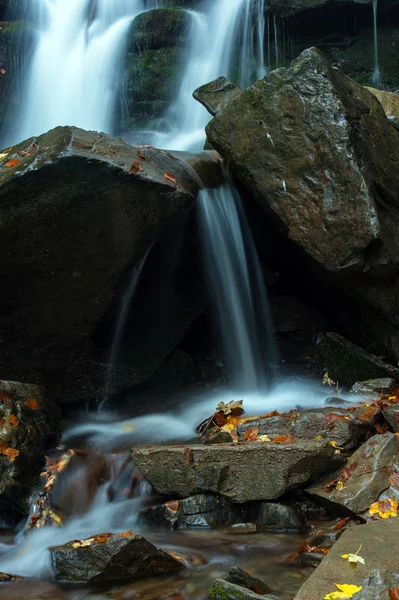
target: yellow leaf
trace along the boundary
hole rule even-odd
[[[94,538],[88,538],[90,539],[83,540],[79,540],[73,543],[72,545],[74,548],[85,547],[90,546],[93,541],[95,541]]]
[[[398,510],[399,506],[398,502],[393,500],[387,499],[386,500],[378,501],[372,504],[369,509],[369,513],[372,517],[372,515],[378,514],[380,518],[385,519],[398,516]]]
[[[344,489],[344,485],[342,481],[338,481],[336,486],[336,490],[339,491],[343,490]]]
[[[351,598],[362,589],[362,586],[358,586],[350,584],[335,584],[339,591],[332,592],[328,594],[324,597],[324,600],[330,600],[347,599]]]
[[[338,442],[334,441],[330,441],[330,445],[332,445],[334,447],[338,447]]]
[[[314,439],[317,441],[321,440],[322,439],[321,435],[317,435]]]
[[[271,440],[266,434],[258,436],[257,441],[264,442],[262,443],[271,442]]]
[[[5,160],[3,159],[7,158],[8,154],[9,153],[0,153],[0,161]]]

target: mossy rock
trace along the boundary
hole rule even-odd
[[[180,8],[189,9],[194,8],[201,4],[204,0],[163,0],[163,6],[166,8]]]
[[[178,9],[167,8],[165,9],[155,9],[138,15],[134,21],[132,26],[129,43],[129,51],[153,50],[166,47],[185,46],[187,41],[190,21],[190,16],[186,11]]]

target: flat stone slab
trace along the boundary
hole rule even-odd
[[[345,531],[299,591],[294,600],[321,600],[329,593],[337,590],[334,584],[351,584],[363,587],[362,591],[354,596],[354,600],[374,599],[389,600],[388,587],[399,587],[399,518],[391,518],[351,528]],[[358,564],[354,566],[340,556],[343,554],[356,553],[361,545],[359,554],[365,561],[365,565]]]
[[[334,454],[334,449],[327,441],[301,441],[283,444],[267,443],[250,443],[246,445],[193,445],[166,447],[139,448],[132,450],[132,457],[143,475],[158,493],[167,496],[187,497],[191,495],[210,492],[224,496],[237,504],[255,500],[270,500],[278,498],[287,491],[303,485],[313,476],[321,474],[325,467],[325,462]]]

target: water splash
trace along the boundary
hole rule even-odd
[[[372,78],[372,82],[377,84],[381,83],[381,76],[379,63],[378,42],[378,26],[377,22],[378,4],[378,0],[372,0],[373,19],[374,35],[374,68]]]
[[[206,271],[209,277],[211,292],[215,301],[228,372],[237,389],[254,391],[265,388],[271,372],[270,365],[276,362],[276,351],[266,291],[256,251],[237,190],[231,184],[227,183],[216,189],[206,189],[199,191],[198,206],[204,244]]]
[[[112,133],[116,96],[119,86],[119,70],[117,66],[121,61],[126,47],[127,37],[131,22],[140,12],[155,7],[155,0],[98,0],[93,4],[91,0],[31,0],[28,6],[28,18],[34,23],[36,41],[19,112],[14,118],[12,135],[13,139],[19,141],[40,134],[60,125],[74,125],[87,129]]]

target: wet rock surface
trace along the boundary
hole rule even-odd
[[[384,418],[388,424],[394,432],[399,432],[399,407],[395,406],[389,406],[384,408],[383,414]]]
[[[207,596],[207,600],[226,600],[226,596],[230,600],[259,600],[262,598],[265,600],[278,600],[278,597],[273,594],[263,594],[261,595],[242,586],[223,579],[218,579],[210,589]]]
[[[71,542],[65,545],[51,548],[52,560],[56,580],[63,582],[88,582],[92,583],[119,582],[176,572],[183,569],[184,565],[168,554],[157,548],[140,535],[126,532],[130,534],[102,534],[88,540],[84,540],[77,542]],[[101,539],[108,535],[107,539]]]
[[[281,530],[299,530],[306,527],[304,520],[299,514],[295,508],[284,504],[267,502],[261,502],[257,503],[252,503],[248,506],[247,513],[250,520],[262,529]]]
[[[150,148],[136,148],[110,136],[71,127],[61,127],[15,146],[0,165],[0,205],[2,273],[3,289],[0,300],[0,330],[3,341],[0,353],[3,376],[37,382],[46,381],[62,403],[96,395],[103,384],[106,368],[101,358],[110,351],[104,348],[99,330],[104,318],[118,310],[120,296],[130,281],[133,267],[167,227],[181,223],[192,204],[198,185],[189,166],[168,152]],[[168,305],[168,328],[160,327],[150,336],[140,336],[140,349],[132,352],[132,362],[115,375],[115,387],[119,389],[149,378],[162,360],[182,338],[192,322],[203,311],[205,299],[198,280],[184,286],[173,281],[162,287],[163,299]],[[16,166],[4,167],[12,159]]]
[[[56,444],[60,435],[59,410],[46,394],[44,389],[38,386],[14,382],[0,380],[0,516],[11,525],[15,524],[21,517],[26,515],[29,507],[29,498],[32,492],[33,485],[37,482],[41,469],[45,462],[44,453],[51,447]]]
[[[299,441],[280,445],[256,443],[243,446],[226,445],[165,447],[141,448],[132,450],[132,457],[143,475],[158,493],[167,496],[187,497],[194,494],[210,492],[220,494],[235,503],[243,503],[254,500],[269,500],[279,498],[284,492],[302,485],[312,477],[323,472],[326,460],[333,455],[334,449],[329,443],[318,441]]]
[[[226,581],[245,588],[258,594],[264,595],[272,592],[269,586],[261,580],[253,577],[238,566],[234,566],[230,568]]]
[[[314,571],[295,597],[295,600],[319,600],[331,592],[338,591],[334,584],[350,582],[350,584],[363,587],[362,591],[355,596],[365,600],[371,598],[388,600],[388,587],[399,587],[399,571],[397,557],[399,550],[399,518],[393,518],[351,528],[344,533],[325,557],[319,567]],[[342,559],[341,554],[355,553],[361,545],[361,555],[365,561],[365,565],[359,564],[354,569],[352,564]]]
[[[212,116],[213,116],[220,112],[230,102],[241,94],[241,89],[225,77],[222,76],[215,80],[196,89],[193,94],[193,97],[205,107]]]
[[[50,583],[34,581],[26,581],[18,583],[8,583],[0,586],[0,600],[27,600],[29,597],[29,600],[68,600],[68,596],[57,586]]]
[[[339,514],[349,514],[364,515],[371,505],[378,500],[383,492],[387,493],[393,483],[394,491],[399,484],[399,479],[391,477],[399,472],[399,438],[393,434],[388,432],[381,435],[373,436],[352,455],[343,469],[337,471],[326,478],[307,488],[307,492],[327,508]]]
[[[210,142],[231,165],[235,173],[251,191],[261,206],[282,232],[320,266],[333,285],[337,285],[367,311],[371,306],[381,319],[378,328],[374,314],[368,313],[375,326],[375,331],[386,343],[396,357],[395,341],[397,256],[399,251],[392,228],[396,222],[398,180],[393,181],[392,174],[399,159],[399,133],[385,114],[379,102],[369,91],[331,66],[319,50],[312,48],[303,52],[289,67],[275,70],[243,92],[207,125],[207,134]],[[348,152],[348,144],[354,151]]]

